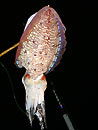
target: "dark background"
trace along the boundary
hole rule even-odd
[[[0,20],[1,24],[0,33],[0,53],[13,45],[18,42],[23,32],[24,27],[26,22],[29,17],[43,7],[49,5],[55,9],[58,13],[62,20],[62,21],[66,27],[67,49],[63,56],[60,64],[56,67],[54,71],[46,75],[48,85],[47,89],[45,93],[46,109],[47,125],[49,130],[54,129],[64,130],[68,130],[64,121],[62,117],[62,114],[67,112],[76,130],[97,130],[97,107],[98,103],[97,98],[98,98],[97,91],[98,83],[97,76],[98,78],[97,67],[98,52],[97,43],[98,45],[97,38],[97,30],[98,32],[97,23],[98,25],[97,18],[97,4],[93,2],[85,2],[81,1],[76,3],[70,1],[68,2],[61,0],[57,2],[56,0],[37,0],[36,2],[24,1],[23,3],[18,2],[4,3],[2,2],[0,10]],[[8,128],[13,129],[27,129],[40,130],[37,119],[34,120],[32,129],[30,126],[29,121],[23,112],[17,107],[13,94],[13,87],[16,97],[17,101],[24,112],[25,110],[25,91],[23,85],[21,81],[22,76],[24,75],[25,69],[18,69],[14,64],[15,55],[16,51],[16,48],[0,58],[0,60],[8,71],[10,75],[11,82],[14,83],[12,87],[4,67],[0,66],[0,129]],[[52,89],[54,87],[64,107],[64,111],[62,112],[54,95]]]

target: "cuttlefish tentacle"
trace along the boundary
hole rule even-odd
[[[36,80],[33,79],[30,74],[26,72],[22,79],[22,81],[24,85],[26,92],[26,108],[27,114],[29,118],[31,124],[32,126],[32,122],[34,118],[34,116],[35,114],[38,118],[42,129],[44,128],[44,124],[46,119],[45,118],[45,109],[44,94],[45,89],[46,91],[47,83],[46,79],[44,75],[45,74],[40,75]]]

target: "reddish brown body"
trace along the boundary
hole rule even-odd
[[[58,64],[63,53],[65,49],[66,44],[65,35],[65,28],[61,21],[60,17],[58,15],[54,9],[50,7],[46,6],[39,11],[38,12],[32,20],[24,32],[20,40],[16,55],[15,62],[19,67],[25,67],[26,69],[33,77],[35,79],[40,75],[46,72],[51,70]]]

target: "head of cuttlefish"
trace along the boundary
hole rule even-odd
[[[42,130],[44,127],[45,122],[46,124],[45,120],[46,122],[45,115],[45,106],[44,97],[44,93],[45,91],[47,86],[47,82],[44,74],[42,74],[35,79],[34,80],[30,74],[26,72],[22,79],[22,81],[24,85],[26,92],[26,107],[27,115],[30,121],[31,125],[35,115],[38,117],[41,127]]]

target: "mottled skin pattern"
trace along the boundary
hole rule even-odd
[[[53,12],[50,7],[44,7],[34,18],[34,19],[31,24],[26,30],[22,36],[22,37],[20,40],[20,46],[19,46],[17,51],[18,55],[16,55],[16,59],[18,60],[18,63],[20,67],[22,66],[26,68],[26,69],[31,76],[32,74],[32,78],[35,79],[40,75],[44,73],[48,70],[52,63],[57,53],[57,50],[59,46],[59,32],[56,20]],[[32,29],[31,27],[32,25]],[[30,30],[29,28],[30,26]]]
[[[26,70],[26,72],[22,79],[26,92],[26,108],[31,125],[32,123],[33,117],[35,114],[38,118],[40,122],[41,128],[42,130],[44,127],[45,118],[44,97],[44,92],[46,88],[47,84],[44,74],[45,73],[49,71],[59,63],[61,57],[64,52],[66,44],[65,35],[65,27],[61,21],[60,17],[58,15],[54,9],[49,7],[50,6],[47,6],[38,11],[38,12],[34,17],[30,23],[27,27],[22,36],[20,40],[16,55],[15,62],[16,64],[19,68],[24,67]]]

